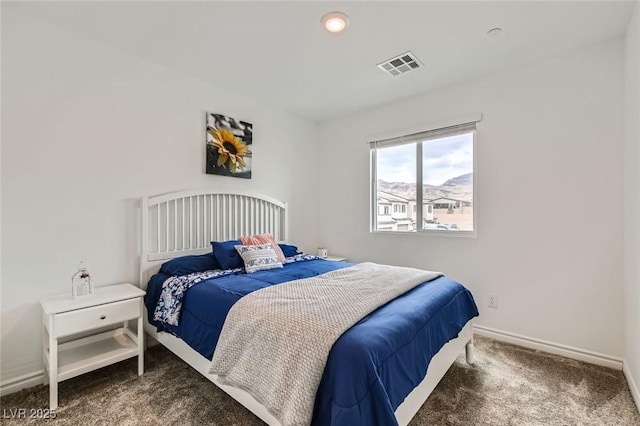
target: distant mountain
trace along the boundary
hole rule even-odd
[[[467,201],[473,201],[472,172],[449,179],[441,185],[424,185],[423,192],[423,198],[425,201],[443,197]],[[400,182],[387,182],[383,180],[378,180],[378,190],[408,199],[416,199],[415,184]]]
[[[467,174],[461,175],[450,179],[445,182],[441,186],[465,185],[471,185],[473,182],[473,173],[469,173]]]

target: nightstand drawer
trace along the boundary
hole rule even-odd
[[[140,298],[133,299],[117,302],[56,314],[54,319],[55,323],[55,337],[59,337],[97,328],[131,319],[136,318],[140,315]]]

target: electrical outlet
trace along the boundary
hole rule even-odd
[[[498,296],[496,295],[489,295],[488,298],[487,306],[491,308],[498,308]]]

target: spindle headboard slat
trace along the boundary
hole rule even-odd
[[[158,270],[162,262],[180,256],[205,253],[211,250],[210,242],[235,239],[243,235],[266,233],[271,233],[277,241],[285,241],[287,228],[287,204],[270,197],[245,191],[220,192],[203,189],[176,192],[153,196],[144,196],[141,201],[141,234],[140,287],[145,289],[149,278]]]

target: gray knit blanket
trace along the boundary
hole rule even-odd
[[[218,375],[219,382],[246,390],[284,425],[307,425],[311,422],[316,394],[330,350],[340,336],[361,319],[376,309],[420,284],[438,277],[440,273],[409,268],[364,263],[316,276],[271,286],[251,293],[239,300],[228,313],[212,361],[210,373]]]

